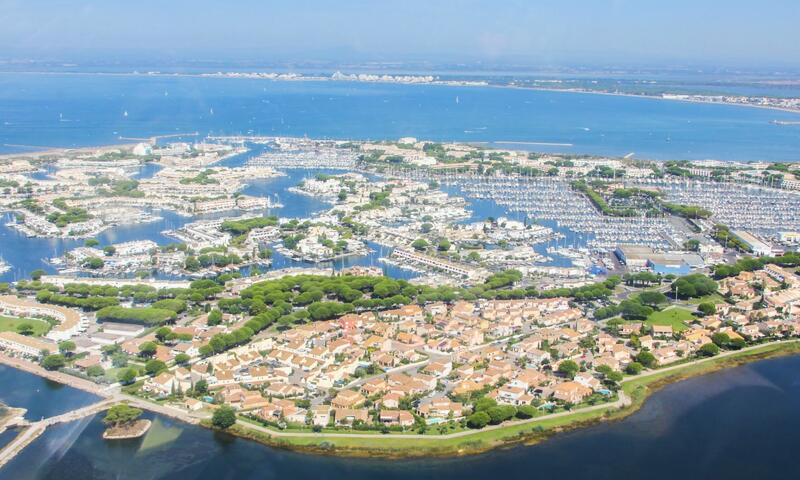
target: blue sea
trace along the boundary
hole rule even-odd
[[[800,161],[800,127],[769,123],[774,120],[799,121],[800,114],[736,106],[699,104],[631,97],[486,87],[378,84],[319,81],[278,82],[267,80],[205,77],[51,73],[45,74],[0,73],[0,154],[40,148],[120,143],[120,137],[141,137],[176,133],[281,135],[344,139],[394,139],[405,136],[440,141],[486,142],[523,142],[507,147],[568,153],[619,156],[633,153],[636,158]]]

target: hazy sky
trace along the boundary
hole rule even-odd
[[[0,0],[0,56],[57,57],[86,57],[103,52],[139,52],[180,59],[208,58],[259,59],[266,61],[345,60],[408,60],[429,59],[454,62],[479,60],[561,64],[589,62],[648,63],[682,62],[744,65],[800,65],[800,0],[426,0],[293,0]]]

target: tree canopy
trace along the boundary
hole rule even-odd
[[[672,290],[677,294],[678,298],[693,298],[706,296],[717,292],[718,286],[714,280],[702,274],[697,273],[684,276],[679,278],[672,283]]]
[[[226,405],[222,405],[217,409],[214,412],[212,416],[212,425],[217,428],[226,429],[232,426],[236,423],[236,418],[235,411],[230,407]]]
[[[106,425],[117,426],[131,423],[137,420],[143,412],[139,409],[122,403],[113,406],[108,410],[103,420]]]
[[[66,365],[66,361],[65,357],[61,354],[52,354],[45,356],[42,360],[42,367],[50,371],[57,370],[64,367]]]

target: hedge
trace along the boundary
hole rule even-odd
[[[165,309],[148,307],[140,308],[130,308],[115,306],[100,309],[97,313],[97,320],[103,322],[107,321],[116,322],[142,324],[150,326],[156,325],[160,325],[167,322],[174,321],[177,315],[174,311]]]

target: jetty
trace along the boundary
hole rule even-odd
[[[0,354],[0,363],[26,372],[94,394],[100,397],[95,403],[37,421],[30,421],[17,414],[12,422],[7,423],[5,427],[23,429],[4,449],[0,450],[0,468],[10,461],[26,447],[44,433],[48,427],[77,420],[95,415],[106,410],[115,404],[125,403],[138,408],[192,424],[198,424],[203,417],[191,414],[178,408],[166,405],[161,405],[121,392],[117,385],[103,386],[90,381],[59,372],[46,370],[38,365]]]
[[[149,143],[154,146],[159,140],[173,138],[177,138],[193,136],[199,136],[199,132],[195,131],[196,132],[184,133],[169,134],[163,135],[158,135],[144,138],[138,137],[131,137],[119,136],[119,140],[132,141],[137,141]]]
[[[16,427],[24,429],[2,450],[0,450],[0,468],[10,461],[26,447],[40,436],[48,427],[62,423],[66,423],[90,416],[94,415],[108,408],[117,401],[113,399],[104,399],[99,402],[58,415],[40,420],[35,422],[23,421],[16,422]]]

